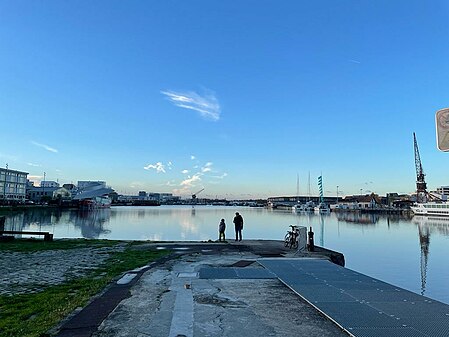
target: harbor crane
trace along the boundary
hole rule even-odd
[[[416,174],[417,178],[416,183],[417,188],[416,192],[417,196],[417,202],[420,203],[425,203],[427,200],[428,193],[427,192],[427,185],[425,181],[425,175],[423,170],[419,152],[418,144],[417,142],[415,133],[413,133],[414,141],[415,166],[416,170]]]
[[[192,195],[192,199],[195,200],[198,194],[202,192],[203,190],[204,192],[204,188],[203,188],[197,192],[193,194]]]

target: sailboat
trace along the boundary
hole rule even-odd
[[[304,211],[307,212],[313,212],[315,207],[315,203],[311,200],[310,199],[311,194],[310,181],[310,173],[309,171],[308,180],[308,200],[305,204],[304,207]]]

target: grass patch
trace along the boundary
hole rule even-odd
[[[168,251],[144,250],[138,248],[137,244],[127,243],[126,249],[122,252],[112,253],[105,263],[84,277],[72,280],[60,285],[48,287],[40,293],[9,296],[0,296],[0,337],[39,337],[46,336],[46,332],[78,307],[84,306],[92,296],[98,293],[113,280],[124,272],[144,265],[170,252]],[[74,245],[77,249],[80,245]]]
[[[109,240],[103,240],[81,239],[59,239],[49,242],[37,239],[14,239],[13,241],[5,242],[0,242],[0,252],[4,251],[27,252],[34,252],[39,251],[69,249],[92,247],[105,247],[117,245],[121,241]]]

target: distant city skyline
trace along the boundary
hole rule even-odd
[[[435,111],[449,106],[449,29],[446,23],[449,12],[447,1],[315,1],[261,1],[222,2],[205,0],[149,2],[131,1],[26,2],[4,1],[0,3],[0,49],[0,113],[2,129],[0,133],[0,167],[29,172],[29,179],[38,183],[43,179],[69,183],[81,180],[102,180],[119,193],[134,194],[141,190],[188,196],[204,188],[201,196],[240,199],[296,195],[298,174],[300,195],[308,195],[308,172],[312,195],[318,195],[317,177],[323,175],[324,195],[348,195],[373,192],[383,195],[390,192],[412,193],[416,187],[412,132],[416,133],[428,188],[432,190],[449,183],[449,154],[437,151],[435,130]]]

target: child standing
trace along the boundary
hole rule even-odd
[[[222,237],[223,237],[223,241],[225,241],[225,232],[226,226],[224,218],[223,220],[222,218],[219,224],[219,240],[220,242]]]

